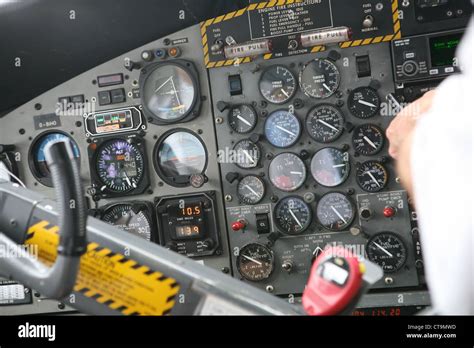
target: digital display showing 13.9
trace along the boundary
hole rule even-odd
[[[454,62],[456,50],[460,42],[462,34],[459,33],[429,38],[430,42],[431,62],[432,67],[437,67],[450,66],[454,65]]]
[[[191,238],[200,236],[202,234],[203,222],[202,206],[200,202],[186,205],[182,204],[174,206],[168,207],[170,222],[172,223],[176,238],[181,239]]]

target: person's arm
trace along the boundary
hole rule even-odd
[[[474,247],[473,238],[474,230],[473,195],[473,115],[472,111],[474,74],[473,59],[474,25],[473,23],[462,41],[459,56],[463,72],[446,79],[438,88],[404,109],[393,121],[387,131],[387,136],[390,142],[390,155],[396,159],[398,174],[407,190],[415,201],[425,266],[425,271],[432,301],[435,311],[441,314],[474,315]]]

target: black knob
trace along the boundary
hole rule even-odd
[[[218,101],[216,105],[217,109],[221,112],[225,111],[229,106],[229,104],[223,101]]]

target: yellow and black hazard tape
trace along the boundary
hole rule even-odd
[[[167,277],[163,274],[122,255],[114,252],[107,248],[101,246],[97,243],[88,243],[87,252],[81,257],[80,268],[78,273],[74,291],[124,315],[167,315],[175,305],[175,298],[180,288],[175,279]],[[29,228],[25,243],[32,245],[38,245],[39,260],[49,265],[53,263],[57,255],[57,246],[59,242],[58,226],[51,226],[48,221],[43,220],[36,223]]]
[[[303,2],[303,0],[273,0],[265,2],[254,3],[240,10],[228,13],[229,14],[224,15],[201,22],[200,26],[204,56],[204,60],[206,68],[216,68],[224,66],[235,65],[244,63],[248,63],[252,60],[250,57],[212,62],[210,60],[209,55],[208,40],[206,30],[209,26],[241,16],[247,12],[264,8],[268,8],[283,5]],[[394,30],[393,29],[394,34],[358,40],[346,41],[339,44],[340,48],[347,48],[379,43],[401,38],[401,29],[399,15],[399,7],[398,0],[392,0],[392,14]],[[310,53],[322,52],[326,50],[326,46],[313,46]],[[271,59],[273,55],[271,53],[263,55],[265,60]]]

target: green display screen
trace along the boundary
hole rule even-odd
[[[456,50],[460,42],[462,33],[448,35],[435,37],[430,38],[431,64],[432,68],[433,67],[453,66]]]

